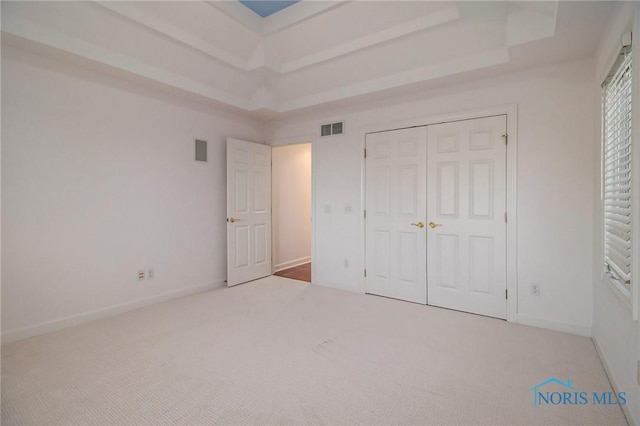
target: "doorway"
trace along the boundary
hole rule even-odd
[[[311,245],[312,225],[311,221],[312,203],[312,147],[310,142],[290,145],[272,147],[272,236],[273,270],[275,275],[303,281],[311,282]]]
[[[506,243],[507,180],[506,115],[494,116],[366,134],[366,203],[365,236],[366,258],[365,289],[367,293],[507,319]]]

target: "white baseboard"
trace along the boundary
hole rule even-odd
[[[614,393],[618,394],[621,391],[616,381],[611,368],[599,344],[594,336],[592,339],[598,356],[605,370],[608,379],[613,389]],[[620,405],[620,406],[629,425],[635,425],[640,424],[634,418],[633,414],[629,408],[629,404]]]
[[[591,327],[584,326],[568,323],[559,322],[547,320],[520,314],[517,314],[517,323],[519,324],[531,326],[579,335],[587,337],[591,337]]]
[[[316,285],[321,287],[325,287],[337,290],[345,291],[346,292],[360,294],[364,294],[358,286],[346,286],[343,284],[334,283],[326,281],[321,281],[317,282],[312,282],[313,285]]]
[[[20,340],[95,320],[113,316],[121,313],[170,300],[179,298],[225,286],[225,280],[221,279],[211,283],[165,293],[147,298],[137,300],[67,317],[48,321],[33,325],[13,330],[6,331],[1,334],[1,340],[3,344]]]
[[[309,256],[298,259],[290,261],[284,262],[274,266],[274,272],[276,272],[287,269],[302,265],[311,262],[311,257]]]

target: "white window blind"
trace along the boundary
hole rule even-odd
[[[632,166],[631,162],[632,96],[632,66],[631,49],[627,48],[621,53],[621,57],[612,70],[613,74],[604,82],[603,149],[603,174],[605,266],[608,273],[625,285],[630,285],[631,275],[631,204],[632,191],[631,182]]]

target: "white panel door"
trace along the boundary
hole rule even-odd
[[[426,127],[367,134],[366,139],[366,292],[372,294],[425,304],[427,300],[426,279],[426,229],[424,225],[426,214]]]
[[[506,115],[440,124],[428,127],[428,144],[427,165],[429,186],[427,205],[428,235],[427,260],[429,304],[498,318],[506,319],[506,146],[504,136],[506,132]]]
[[[227,139],[227,285],[231,286],[271,275],[271,148],[268,146],[235,139]]]

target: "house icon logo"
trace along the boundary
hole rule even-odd
[[[539,396],[543,395],[539,390],[539,389],[548,385],[554,383],[558,384],[573,391],[575,391],[574,387],[572,386],[571,379],[567,379],[566,383],[554,377],[552,377],[532,387],[527,391],[533,391],[534,403],[534,407],[537,407],[540,403],[541,398]]]
[[[627,402],[627,397],[625,392],[616,392],[606,391],[602,392],[594,391],[589,392],[583,391],[577,391],[569,378],[564,382],[555,377],[551,377],[527,390],[533,393],[533,404],[535,408],[541,405],[549,405],[553,406],[564,405],[585,405],[589,404],[598,405],[625,405]],[[548,386],[551,388],[543,389]]]

